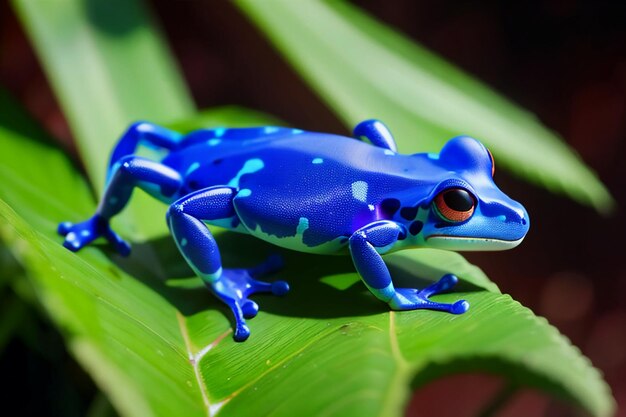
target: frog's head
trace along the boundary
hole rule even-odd
[[[493,180],[495,168],[493,157],[486,147],[476,140],[466,136],[461,136],[452,139],[444,146],[438,157],[434,154],[429,156],[444,175],[421,205],[427,212],[422,232],[425,246],[453,250],[503,250],[515,247],[523,240],[529,228],[529,220],[527,212],[521,204],[511,199],[496,186]]]

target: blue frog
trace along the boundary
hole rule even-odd
[[[94,216],[81,223],[62,222],[57,230],[65,237],[64,246],[75,252],[99,237],[105,237],[121,255],[129,255],[130,246],[110,228],[109,221],[125,207],[136,186],[169,205],[166,220],[178,248],[192,269],[221,301],[229,306],[235,318],[234,340],[244,341],[251,334],[245,320],[258,314],[258,305],[249,297],[262,291],[282,296],[290,289],[285,281],[266,283],[257,278],[279,267],[276,257],[252,269],[224,269],[215,239],[206,225],[216,225],[238,232],[247,233],[276,245],[297,251],[321,254],[349,254],[365,285],[375,296],[395,310],[432,309],[457,314],[466,312],[470,305],[464,299],[449,305],[432,301],[430,296],[449,289],[456,284],[457,278],[449,273],[425,289],[396,288],[381,255],[402,249],[428,247],[452,250],[499,250],[513,248],[521,242],[529,228],[528,216],[523,206],[503,194],[493,182],[494,161],[489,151],[477,140],[466,136],[451,138],[439,153],[399,154],[393,137],[385,125],[377,120],[367,120],[354,127],[354,138],[282,127],[222,128],[198,130],[185,135],[147,122],[139,122],[130,126],[112,152],[105,191]],[[158,162],[136,155],[137,147],[142,144],[167,150],[166,156]]]

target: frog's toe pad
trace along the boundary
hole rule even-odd
[[[63,243],[63,246],[73,252],[76,252],[82,248],[83,246],[79,240],[75,239],[66,238]],[[69,232],[68,234],[72,233],[73,232]]]
[[[450,313],[455,314],[462,314],[469,310],[469,303],[465,300],[460,300],[451,305]]]
[[[232,311],[235,319],[235,325],[234,340],[240,342],[246,340],[251,332],[246,324],[246,319],[250,319],[258,315],[259,307],[255,301],[248,299],[253,295],[259,293],[270,293],[279,296],[286,294],[290,288],[286,281],[278,281],[271,283],[258,280],[252,277],[259,274],[259,270],[265,270],[268,264],[267,262],[254,268],[248,269],[223,269],[221,275],[216,281],[211,284],[211,288],[213,292],[217,297],[228,305]],[[276,267],[273,260],[269,265]]]
[[[242,311],[244,318],[249,319],[255,317],[258,313],[259,307],[257,303],[251,300],[247,300],[242,306]]]
[[[247,340],[250,335],[250,331],[248,327],[245,323],[241,323],[241,324],[238,323],[235,330],[234,335],[234,340],[237,342],[242,342],[246,340]]]
[[[274,295],[281,296],[285,295],[289,290],[289,284],[285,281],[277,281],[271,284],[271,290]]]
[[[71,230],[74,225],[74,224],[68,221],[59,224],[57,230],[58,234],[62,236],[66,236]]]
[[[450,274],[446,274],[436,282],[432,284],[420,291],[419,290],[419,295],[426,298],[430,297],[432,295],[438,294],[449,290],[453,287],[458,283],[458,278],[454,275]]]

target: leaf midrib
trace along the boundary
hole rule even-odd
[[[229,396],[220,403],[224,405],[235,398],[239,395],[255,385],[259,381],[278,369],[284,364],[298,355],[302,353],[326,337],[335,332],[342,326],[337,325],[324,332],[319,333],[319,335],[309,340],[307,344],[303,345],[301,348],[296,350],[279,361],[255,378],[244,385]]]
[[[78,281],[69,279],[63,274],[56,274],[57,277],[69,284],[74,288],[89,296],[93,297],[107,307],[117,312],[155,336],[185,361],[193,365],[189,359],[193,355],[190,345],[186,345],[190,356],[188,358],[179,347],[160,334],[146,323],[138,319],[128,311],[116,305],[103,296],[93,294],[93,292],[81,285]],[[26,232],[32,233],[35,237],[37,253],[44,258],[48,264],[53,264],[52,260],[40,240],[54,244],[50,238],[39,231],[34,231],[29,226]],[[0,199],[0,216],[6,219],[11,216],[16,219],[23,225],[27,225],[24,219],[15,212],[4,200]],[[75,260],[80,263],[79,267],[83,267],[94,275],[94,279],[109,279],[87,262],[79,256],[74,256]],[[17,227],[9,222],[7,222],[17,235],[19,239],[26,239],[30,241],[21,228]],[[211,403],[204,403],[208,417],[212,416],[211,409]],[[200,374],[199,387],[202,395],[202,389],[206,390],[206,386]],[[223,335],[220,335],[216,340],[220,341]],[[180,315],[180,313],[177,309],[175,314]],[[181,333],[184,331],[181,326]],[[186,325],[182,324],[186,330]]]
[[[400,404],[405,404],[406,387],[414,372],[415,368],[403,355],[400,349],[396,329],[396,316],[395,311],[391,310],[388,312],[389,318],[389,327],[388,331],[389,335],[391,354],[395,366],[392,378],[384,398],[384,403],[380,413],[380,417],[385,417],[393,414]]]
[[[178,310],[176,312],[178,326],[179,326],[188,354],[188,360],[193,369],[194,373],[206,412],[209,417],[213,416],[211,404],[208,397],[208,390],[203,377],[199,369],[199,361],[195,359],[195,355],[192,351],[191,343],[189,335],[189,331],[184,318]],[[215,341],[208,345],[209,346],[213,345],[216,341]]]

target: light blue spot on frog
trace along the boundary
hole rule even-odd
[[[223,270],[222,266],[221,268],[220,266],[217,271],[211,274],[207,274],[206,278],[210,281],[215,281],[221,277]]]
[[[309,227],[309,222],[308,218],[304,217],[302,217],[299,219],[299,223],[296,230],[296,234],[298,235],[302,235]]]
[[[269,126],[264,128],[264,133],[267,134],[276,133],[279,129],[280,128],[276,127]]]
[[[207,142],[209,146],[215,146],[221,143],[221,139],[211,139]]]
[[[352,194],[354,198],[360,201],[365,202],[367,198],[368,186],[367,182],[363,181],[357,181],[352,183]]]
[[[225,128],[217,128],[213,130],[216,137],[222,137],[225,133],[227,129]]]
[[[312,161],[313,164],[321,164],[325,161],[321,158],[314,158]]]
[[[252,193],[250,189],[242,189],[237,193],[237,197],[247,197],[251,195]]]
[[[243,175],[256,172],[264,168],[264,164],[262,160],[257,158],[247,160],[242,168],[233,179],[229,181],[228,186],[235,187],[235,188],[239,187],[239,183],[240,179]]]
[[[193,162],[186,171],[185,175],[187,176],[191,174],[193,172],[200,167],[200,163],[198,162]]]

